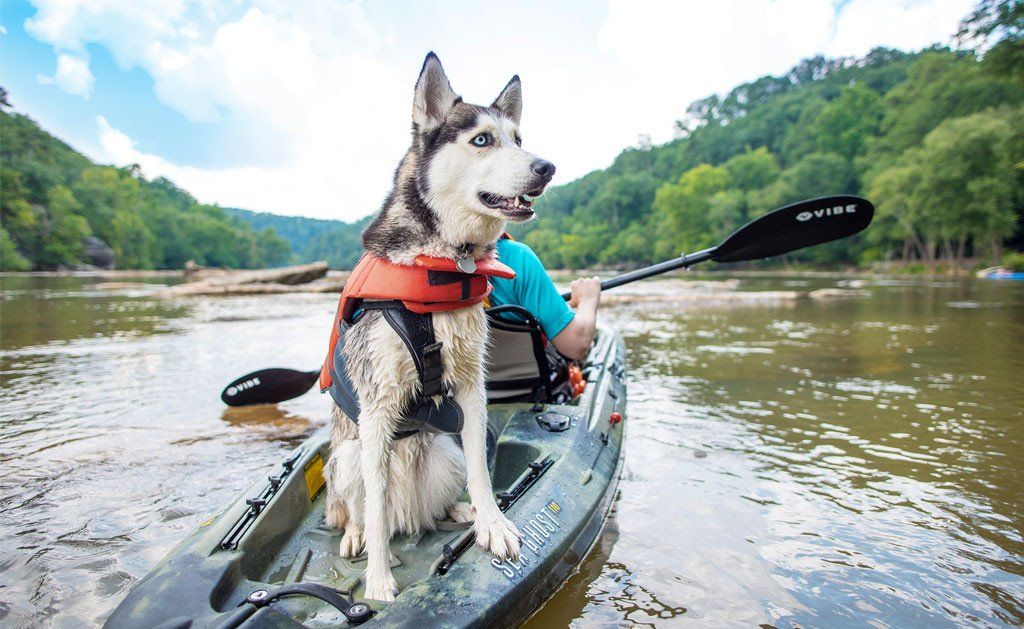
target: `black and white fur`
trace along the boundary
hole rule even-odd
[[[485,349],[488,329],[481,306],[433,315],[436,339],[442,343],[443,380],[465,412],[461,451],[452,436],[422,433],[393,442],[392,437],[402,412],[419,387],[417,372],[405,345],[377,311],[367,311],[347,332],[344,349],[362,411],[358,426],[334,408],[330,459],[327,468],[327,524],[345,529],[340,546],[341,556],[352,557],[367,549],[366,597],[377,600],[392,601],[398,590],[390,569],[389,541],[392,535],[433,529],[437,520],[473,521],[477,542],[500,558],[518,558],[520,538],[517,528],[497,508],[487,467],[485,437],[487,416],[484,377]],[[414,91],[412,144],[395,173],[394,186],[378,215],[362,235],[366,250],[400,264],[411,264],[417,255],[482,258],[491,255],[507,221],[520,222],[533,218],[532,197],[541,194],[554,172],[554,166],[521,148],[518,128],[522,107],[521,85],[516,75],[488,108],[466,103],[453,91],[438,58],[431,52],[426,58]],[[471,504],[457,502],[467,485]]]

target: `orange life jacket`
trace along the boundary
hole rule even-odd
[[[484,301],[492,291],[487,277],[515,278],[515,272],[494,257],[475,261],[475,270],[471,273],[462,272],[454,259],[419,255],[412,266],[400,265],[367,253],[354,268],[343,289],[332,328],[327,356],[320,374],[320,388],[323,392],[331,387],[333,381],[330,369],[338,342],[342,324],[351,324],[355,313],[364,300],[385,301],[398,300],[404,308],[416,314],[451,311],[476,305]]]

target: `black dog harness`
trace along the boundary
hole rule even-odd
[[[490,294],[488,276],[515,277],[514,272],[494,259],[476,261],[456,260],[420,256],[413,266],[397,265],[366,254],[347,281],[340,300],[328,354],[321,375],[321,391],[328,391],[335,402],[348,417],[357,423],[361,412],[356,392],[348,373],[348,359],[344,350],[345,334],[368,311],[376,310],[399,336],[408,350],[418,374],[419,390],[406,409],[393,437],[398,440],[420,431],[454,433],[461,431],[464,421],[463,411],[443,383],[442,344],[436,340],[432,314],[478,305]]]
[[[420,386],[419,394],[411,400],[392,438],[400,439],[421,431],[447,433],[457,433],[461,431],[464,420],[462,409],[442,383],[441,343],[436,341],[431,313],[419,314],[409,311],[398,301],[379,301],[375,302],[364,302],[361,307],[365,311],[375,310],[380,311],[384,319],[398,335],[406,346],[417,370]],[[358,423],[361,410],[355,390],[348,374],[347,357],[344,351],[345,334],[352,325],[342,321],[339,338],[329,368],[333,379],[328,391],[335,402],[352,421]],[[440,404],[433,399],[440,396]]]

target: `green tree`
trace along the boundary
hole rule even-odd
[[[817,108],[809,108],[802,124],[795,125],[788,140],[790,158],[798,158],[811,152],[832,152],[851,160],[863,153],[870,138],[877,135],[885,110],[881,97],[874,90],[859,84],[841,88],[837,98]]]
[[[292,252],[290,244],[279,236],[274,228],[270,227],[255,233],[255,246],[250,264],[262,264],[270,266],[286,263],[290,260]]]
[[[761,189],[771,184],[777,180],[781,172],[776,157],[764,147],[760,148],[738,155],[726,161],[723,165],[728,173],[731,183],[740,190],[747,191]]]
[[[83,171],[80,177],[73,185],[73,193],[80,203],[82,214],[98,236],[108,243],[117,253],[120,263],[122,258],[122,246],[116,222],[120,214],[136,211],[139,192],[139,181],[111,167],[93,166]],[[122,227],[120,232],[127,235],[131,232]],[[121,219],[122,226],[129,219]],[[135,258],[134,252],[130,255]]]
[[[84,238],[89,235],[89,226],[86,220],[77,213],[80,207],[69,189],[58,185],[51,190],[48,196],[47,206],[39,208],[40,216],[40,236],[36,256],[37,264],[44,268],[51,268],[74,265],[82,262],[82,243]]]
[[[1015,136],[1020,137],[1021,129],[1013,124],[1021,119],[1013,110],[1002,109],[949,120],[941,124],[924,139],[921,151],[922,178],[918,199],[923,211],[942,224],[937,234],[948,258],[962,259],[970,237],[977,250],[987,249],[996,264],[1002,258],[1002,241],[1013,233],[1016,221],[1013,203],[1020,191],[1020,176],[1014,165],[1021,156],[1015,150]]]
[[[38,231],[39,227],[37,215],[28,199],[29,193],[24,184],[20,173],[11,168],[3,167],[0,171],[0,216],[0,226],[4,227],[14,247],[24,255],[34,250],[39,236]]]
[[[1000,109],[947,120],[928,134],[921,145],[905,152],[894,165],[881,173],[871,182],[870,193],[877,201],[882,226],[873,237],[876,241],[904,239],[902,255],[906,259],[912,252],[926,264],[933,265],[941,258],[950,263],[962,261],[972,243],[976,251],[987,250],[996,263],[1001,258],[1003,240],[1013,234],[1018,215],[1014,205],[1021,198],[1020,172],[1017,165],[1022,138],[1020,109]]]
[[[562,256],[563,251],[561,237],[557,231],[549,228],[543,228],[531,231],[523,237],[523,242],[532,248],[542,259],[547,268],[563,268],[567,266]]]
[[[155,266],[156,257],[154,253],[155,243],[155,235],[150,230],[140,213],[127,208],[116,211],[108,233],[111,239],[110,243],[115,253],[116,258],[119,264],[126,268],[150,269]]]
[[[782,176],[788,183],[790,188],[801,198],[851,192],[858,190],[856,173],[852,163],[841,155],[828,152],[808,154],[792,167],[786,170]]]
[[[656,193],[653,210],[657,228],[655,250],[658,257],[669,257],[681,250],[692,251],[710,246],[717,237],[712,231],[709,215],[711,196],[725,190],[730,184],[729,173],[725,168],[702,164],[681,175],[676,183],[663,185]]]
[[[920,209],[915,200],[914,195],[922,179],[923,170],[918,152],[911,152],[904,155],[898,163],[882,172],[873,180],[867,192],[868,196],[876,201],[876,216],[867,237],[880,253],[873,254],[876,259],[888,260],[894,256],[894,247],[900,247],[900,260],[909,261],[914,253],[927,264],[933,264],[934,241],[928,237],[931,233],[926,222],[922,221]]]
[[[21,255],[6,230],[0,226],[0,271],[26,271],[31,269],[31,265],[28,260]]]
[[[907,80],[894,88],[885,97],[886,111],[881,124],[881,136],[873,143],[865,162],[865,168],[869,171],[871,166],[884,166],[901,153],[921,142],[928,133],[946,119],[970,114],[1007,103],[1020,102],[1022,95],[1020,87],[999,77],[992,76],[982,71],[975,57],[969,54],[957,54],[947,51],[934,51],[923,54],[909,69]]]

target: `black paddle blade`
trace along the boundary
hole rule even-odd
[[[838,195],[803,201],[781,208],[750,222],[735,232],[715,249],[711,259],[717,262],[734,262],[766,258],[850,236],[863,230],[870,224],[874,213],[874,206],[866,199],[851,195]]]
[[[222,401],[229,406],[244,406],[258,404],[272,404],[295,398],[309,390],[318,379],[319,371],[304,372],[285,368],[271,368],[250,373],[239,378],[228,385],[221,394]]]

